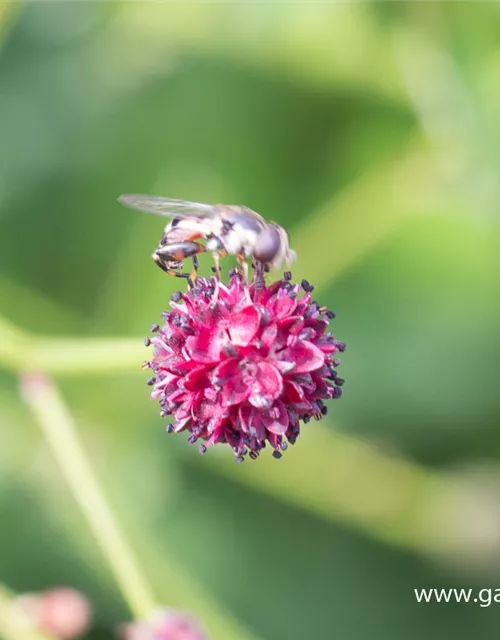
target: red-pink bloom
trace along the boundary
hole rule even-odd
[[[294,444],[299,433],[299,421],[308,422],[311,417],[319,418],[327,412],[323,400],[340,397],[343,380],[336,375],[337,352],[344,351],[345,345],[334,338],[327,330],[334,314],[318,306],[311,298],[312,286],[304,280],[301,285],[292,285],[291,274],[267,287],[262,281],[248,285],[239,272],[234,271],[227,286],[212,278],[198,278],[194,287],[183,294],[174,294],[170,311],[164,314],[164,327],[153,326],[155,337],[145,342],[153,344],[154,356],[149,364],[155,375],[148,381],[153,387],[152,398],[159,400],[163,416],[171,415],[175,420],[167,429],[174,432],[189,431],[191,444],[202,439],[201,451],[205,452],[208,446],[219,443],[229,443],[240,462],[248,451],[254,459],[268,441],[278,459],[288,443]]]
[[[205,635],[199,627],[197,622],[191,617],[185,614],[165,609],[160,609],[155,611],[146,619],[124,625],[120,630],[120,635],[123,640],[207,640]]]
[[[64,586],[55,588],[39,593],[30,593],[17,596],[14,601],[14,607],[24,615],[27,622],[31,623],[35,628],[48,633],[63,640],[70,640],[84,634],[90,626],[92,615],[92,608],[87,598],[77,590]]]

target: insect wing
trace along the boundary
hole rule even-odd
[[[216,213],[216,209],[213,205],[186,201],[157,196],[134,194],[124,194],[117,200],[122,204],[132,209],[160,216],[176,218],[197,218],[214,217]]]

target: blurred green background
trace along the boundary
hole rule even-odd
[[[416,604],[414,587],[500,587],[500,294],[500,6],[493,2],[330,2],[65,2],[0,3],[0,315],[19,329],[53,339],[40,357],[37,337],[22,352],[13,327],[2,324],[0,352],[0,581],[17,592],[38,591],[62,583],[79,588],[92,599],[97,613],[90,638],[109,637],[116,625],[131,617],[30,411],[19,400],[16,370],[35,366],[53,373],[74,416],[95,469],[160,602],[197,612],[214,640],[302,640],[306,638],[393,640],[494,638],[500,632],[500,604]],[[315,283],[317,298],[337,312],[333,331],[349,345],[340,372],[347,379],[344,396],[322,423],[307,424],[297,444],[278,462],[268,456],[236,466],[229,451],[214,449],[203,457],[180,436],[167,436],[140,369],[142,338],[166,307],[177,282],[164,276],[149,258],[161,234],[162,221],[121,208],[115,200],[121,192],[143,192],[209,202],[243,203],[287,227],[299,256],[293,277]],[[68,351],[53,364],[51,348],[109,337],[109,353],[96,349],[83,371]],[[123,345],[131,345],[131,357],[113,364]]]

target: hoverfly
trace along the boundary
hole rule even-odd
[[[187,278],[190,283],[196,278],[198,266],[197,254],[210,250],[214,255],[216,273],[219,274],[219,257],[226,254],[235,255],[247,274],[248,267],[245,258],[250,256],[262,267],[280,267],[283,262],[290,264],[296,259],[296,253],[290,248],[288,232],[278,224],[266,222],[262,216],[245,206],[196,203],[157,196],[126,194],[119,197],[119,202],[130,208],[144,212],[172,218],[165,228],[158,247],[152,254],[152,258],[160,268],[170,275]],[[180,271],[186,258],[192,258],[193,270],[191,274]]]

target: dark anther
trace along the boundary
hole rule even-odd
[[[214,273],[218,272],[217,271],[217,267],[214,265],[211,266],[211,271]]]
[[[193,444],[195,444],[197,442],[198,438],[196,435],[192,434],[188,439],[188,443]]]
[[[339,359],[336,359],[332,360],[332,365],[333,367],[337,367],[341,364],[341,360]]]
[[[151,345],[151,341],[149,337],[145,337],[144,340],[144,345],[147,347]]]
[[[207,451],[207,446],[203,444],[202,443],[199,447],[199,450],[200,454],[205,454]]]
[[[288,443],[293,446],[296,442],[297,438],[296,436],[288,436]]]
[[[334,343],[338,350],[338,351],[343,352],[346,350],[346,344],[338,341],[335,341]]]
[[[257,459],[259,455],[258,452],[254,451],[252,451],[249,453],[249,457],[254,460],[256,460]]]
[[[305,425],[306,424],[310,422],[310,416],[308,415],[306,415],[303,417],[303,421]]]
[[[320,410],[321,410],[322,415],[327,415],[328,411],[328,407],[326,406],[322,406]]]
[[[336,378],[336,385],[340,387],[344,385],[345,381],[345,379],[341,378]]]
[[[314,291],[314,286],[310,284],[306,279],[302,280],[301,285],[305,292],[310,293],[313,291]]]
[[[154,333],[159,331],[160,327],[158,324],[153,324],[151,327],[151,332],[153,332]]]
[[[285,271],[283,275],[283,279],[286,281],[290,281],[292,278],[292,273],[289,271]]]
[[[326,312],[326,316],[330,319],[334,319],[336,316],[335,312],[329,310]]]
[[[264,271],[267,273],[271,272],[270,271],[270,267],[267,263],[265,266],[264,264]]]
[[[174,426],[172,424],[168,424],[166,427],[166,432],[170,434],[171,433],[174,431]]]
[[[274,450],[272,456],[276,459],[280,459],[282,457],[282,453],[280,451],[276,450]]]
[[[235,462],[240,463],[244,462],[244,457],[241,455],[240,455],[235,458]]]
[[[334,390],[333,394],[333,398],[336,399],[340,398],[342,395],[342,389],[339,387],[335,387]]]
[[[172,294],[170,298],[172,302],[178,303],[183,297],[182,293],[179,291],[177,291]]]
[[[280,444],[280,447],[282,451],[286,451],[288,447],[288,444],[286,442],[282,441]]]
[[[154,377],[152,377],[148,379],[146,384],[150,386],[153,386],[155,384],[156,380],[156,378]]]

